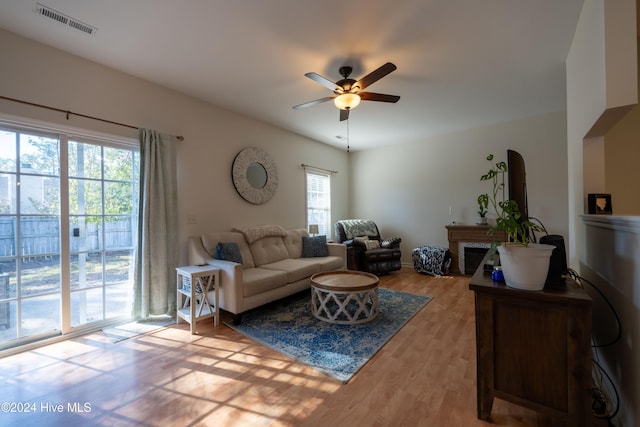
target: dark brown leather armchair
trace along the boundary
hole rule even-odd
[[[382,239],[377,226],[374,221],[361,219],[339,220],[335,226],[337,241],[347,246],[347,267],[351,270],[358,270],[380,275],[401,269],[401,252],[400,247],[401,239],[397,237]]]

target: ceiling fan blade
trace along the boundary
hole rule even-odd
[[[349,109],[343,110],[341,108],[340,113],[340,121],[343,121],[348,120],[349,116]]]
[[[331,100],[335,98],[336,97],[326,97],[324,98],[323,98],[308,102],[291,107],[296,110],[312,106]]]
[[[354,86],[358,86],[360,91],[364,89],[390,73],[398,68],[392,63],[388,62],[377,69],[373,71],[356,82]]]
[[[314,72],[309,72],[311,73],[306,73],[305,76],[309,78],[327,88],[333,91],[339,88],[335,83],[320,75]]]
[[[359,92],[358,94],[362,100],[375,101],[394,103],[398,102],[400,96],[384,94],[375,93],[367,92]]]

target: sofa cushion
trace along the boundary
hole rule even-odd
[[[273,236],[271,237],[265,237],[250,244],[250,247],[256,267],[275,262],[289,258],[289,255],[284,243],[283,237],[277,237]]]
[[[243,228],[236,228],[232,231],[237,231],[243,234],[246,241],[250,244],[256,241],[266,237],[285,237],[287,233],[285,229],[278,225],[267,224],[263,225],[254,226]]]
[[[287,273],[287,283],[293,283],[302,279],[307,278],[321,270],[319,263],[304,262],[304,259],[294,259],[289,258],[271,263],[262,265],[261,268],[281,271]]]
[[[242,271],[243,291],[243,296],[247,297],[258,294],[283,286],[287,284],[287,273],[283,271],[259,268],[247,268]]]
[[[238,244],[234,242],[225,243],[220,241],[216,246],[216,258],[222,260],[234,262],[241,264],[243,263],[243,261]]]
[[[344,265],[344,261],[342,257],[336,256],[325,256],[327,257],[305,258],[300,258],[299,261],[306,262],[316,265],[320,268],[320,271],[329,271],[342,269]]]
[[[289,258],[300,258],[302,255],[302,238],[305,236],[309,236],[305,228],[301,228],[299,229],[295,229],[287,230],[287,236],[285,236],[284,241],[286,247],[289,254]]]
[[[327,245],[326,236],[322,235],[323,236],[316,236],[312,237],[304,236],[302,238],[302,258],[321,257],[328,256],[328,249]]]
[[[201,240],[204,248],[211,257],[216,258],[216,247],[219,242],[223,242],[227,243],[234,242],[238,244],[243,263],[242,264],[244,268],[250,268],[255,266],[255,264],[249,247],[243,235],[238,232],[232,232],[225,231],[221,232],[214,232],[206,233],[201,236]]]

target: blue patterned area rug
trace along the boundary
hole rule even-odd
[[[368,323],[353,325],[340,325],[328,323],[317,319],[311,314],[311,298],[310,291],[306,291],[256,309],[244,314],[240,325],[224,324],[252,339],[329,375],[344,383],[348,382],[359,369],[415,315],[430,301],[432,297],[379,288],[379,315]]]

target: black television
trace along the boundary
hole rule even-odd
[[[526,176],[525,163],[523,158],[518,152],[509,149],[507,152],[508,200],[512,200],[516,202],[518,206],[521,215],[521,219],[525,221],[529,219],[528,210],[527,193]]]

